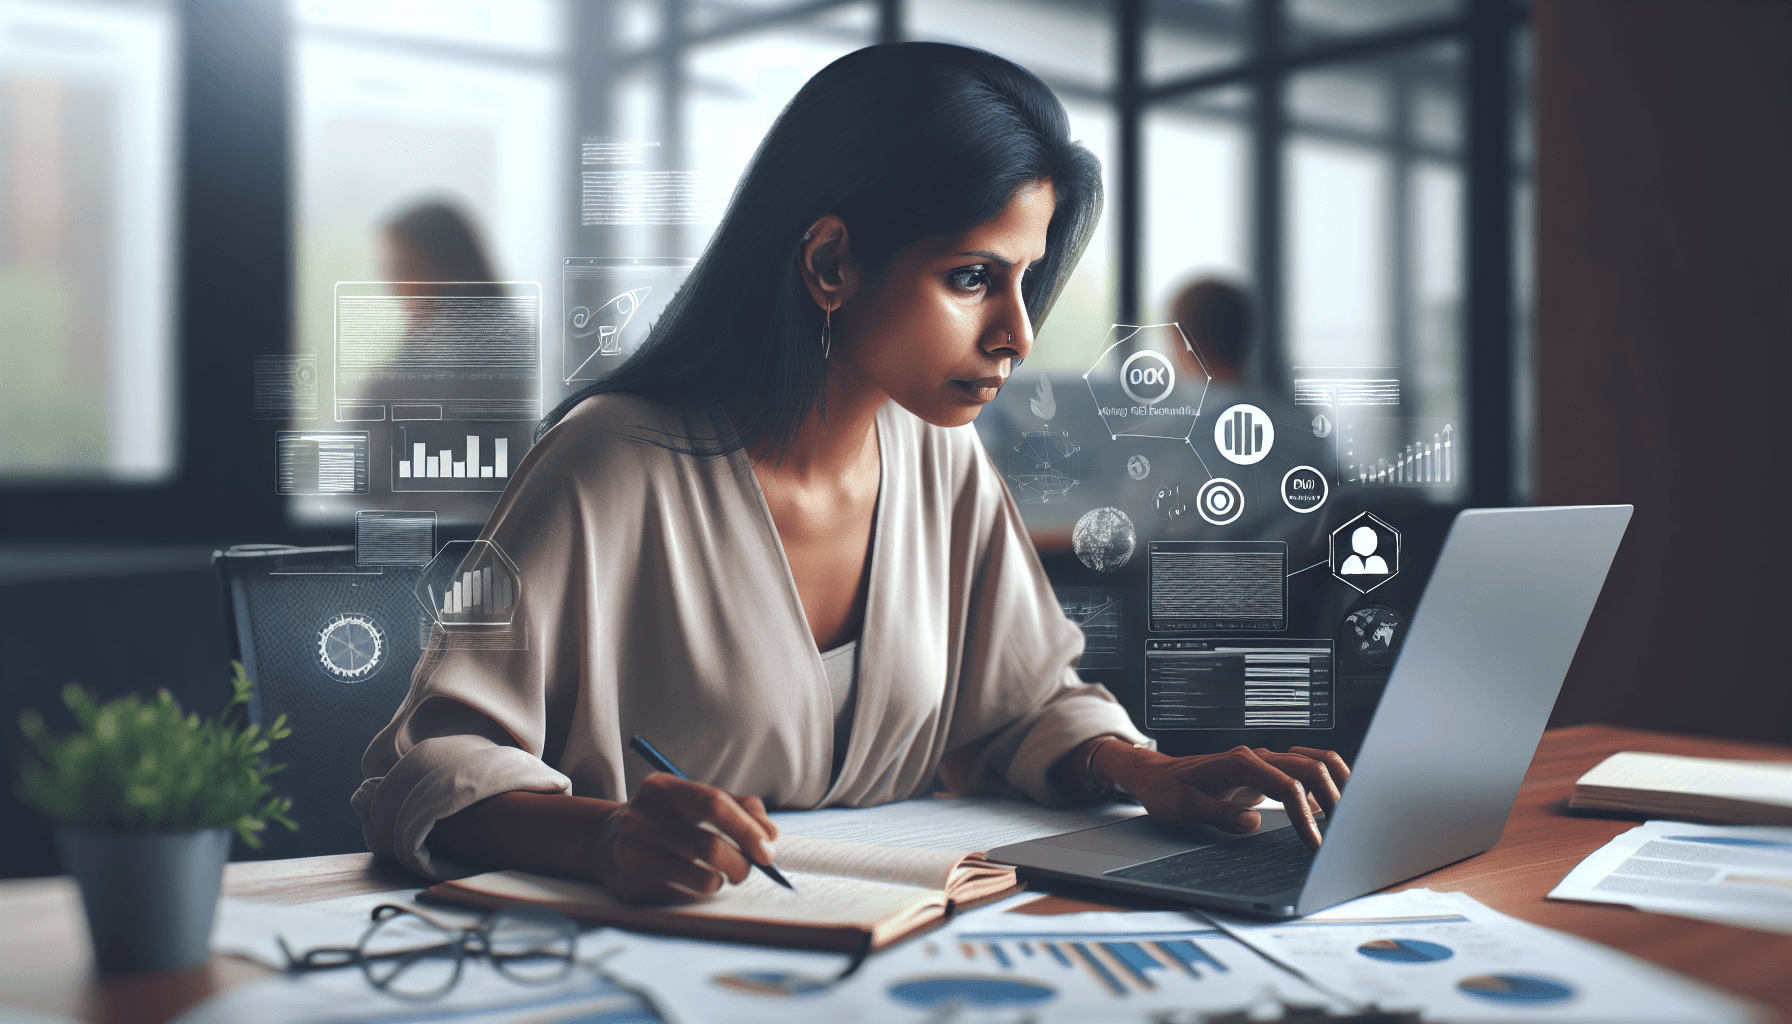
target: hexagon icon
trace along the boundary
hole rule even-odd
[[[1363,512],[1332,532],[1330,539],[1330,563],[1333,574],[1341,581],[1362,593],[1367,593],[1392,579],[1399,571],[1400,532],[1370,512]]]
[[[1186,441],[1190,438],[1210,381],[1203,363],[1176,323],[1138,326],[1114,325],[1100,357],[1084,376],[1111,439],[1123,436],[1155,437]]]
[[[451,630],[512,625],[521,592],[521,575],[506,553],[493,540],[449,541],[422,572],[414,588],[414,595],[436,623]]]

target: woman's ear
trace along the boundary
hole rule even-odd
[[[799,268],[807,288],[817,305],[826,310],[837,310],[856,288],[859,273],[851,254],[848,230],[843,220],[836,215],[828,214],[817,220],[808,230],[799,250]]]

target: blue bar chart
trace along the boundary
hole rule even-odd
[[[1197,980],[1229,972],[1230,967],[1201,946],[1201,941],[1221,938],[1223,933],[1213,929],[1131,933],[962,933],[950,946],[933,945],[934,954],[945,964],[972,965],[1004,971],[1023,969],[1048,981],[1056,974],[1081,973],[1115,998],[1158,991],[1168,978]]]

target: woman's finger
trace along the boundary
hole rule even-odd
[[[1344,759],[1335,751],[1299,746],[1291,746],[1290,752],[1320,761],[1326,765],[1330,774],[1336,782],[1341,783],[1349,778],[1351,771]]]
[[[734,798],[744,811],[758,823],[765,832],[769,839],[776,840],[779,834],[779,830],[775,822],[770,818],[762,800],[757,796],[733,794]]]
[[[673,829],[667,829],[658,838],[661,845],[683,860],[712,868],[722,874],[731,883],[738,884],[744,880],[750,870],[750,864],[734,843],[717,832],[706,828],[681,825]]]
[[[1341,792],[1333,780],[1325,762],[1294,753],[1279,754],[1260,748],[1257,752],[1266,762],[1274,765],[1285,773],[1301,781],[1310,796],[1316,800],[1316,810],[1322,810],[1329,815],[1334,811],[1341,796]]]
[[[723,877],[714,870],[702,866],[659,841],[658,829],[643,826],[625,834],[614,853],[615,872],[605,885],[618,898],[635,902],[688,902],[688,896],[705,896],[721,887]],[[678,883],[680,895],[664,888],[667,883]]]
[[[1249,807],[1253,807],[1261,803],[1265,798],[1264,794],[1250,787],[1237,787],[1216,794],[1219,799]]]
[[[707,822],[734,841],[753,863],[766,864],[772,863],[771,835],[727,793],[715,787],[656,773],[644,780],[636,795],[637,802],[649,793],[649,785],[653,784],[652,795],[656,808],[664,808],[679,819],[691,825]]]
[[[684,888],[695,895],[708,896],[723,887],[724,875],[715,867],[699,863],[698,859],[689,857],[682,851],[670,845],[661,845],[647,853],[643,860],[650,860],[654,866],[642,874]]]
[[[1236,802],[1212,797],[1193,786],[1179,787],[1175,793],[1175,804],[1164,817],[1173,825],[1207,825],[1229,832],[1243,834],[1255,831],[1261,824],[1262,818],[1260,813]]]
[[[1308,845],[1317,850],[1323,841],[1307,793],[1302,783],[1266,761],[1253,750],[1241,746],[1230,751],[1215,762],[1222,775],[1222,781],[1233,786],[1250,786],[1282,802],[1291,822]]]

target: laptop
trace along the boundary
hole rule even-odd
[[[1162,897],[1260,917],[1287,918],[1306,915],[1485,851],[1498,840],[1633,510],[1631,505],[1464,510],[1455,518],[1334,815],[1320,819],[1324,840],[1319,851],[1309,851],[1281,810],[1266,810],[1259,830],[1243,837],[1206,827],[1170,828],[1141,815],[1126,821],[992,849],[988,857],[1041,876]]]

